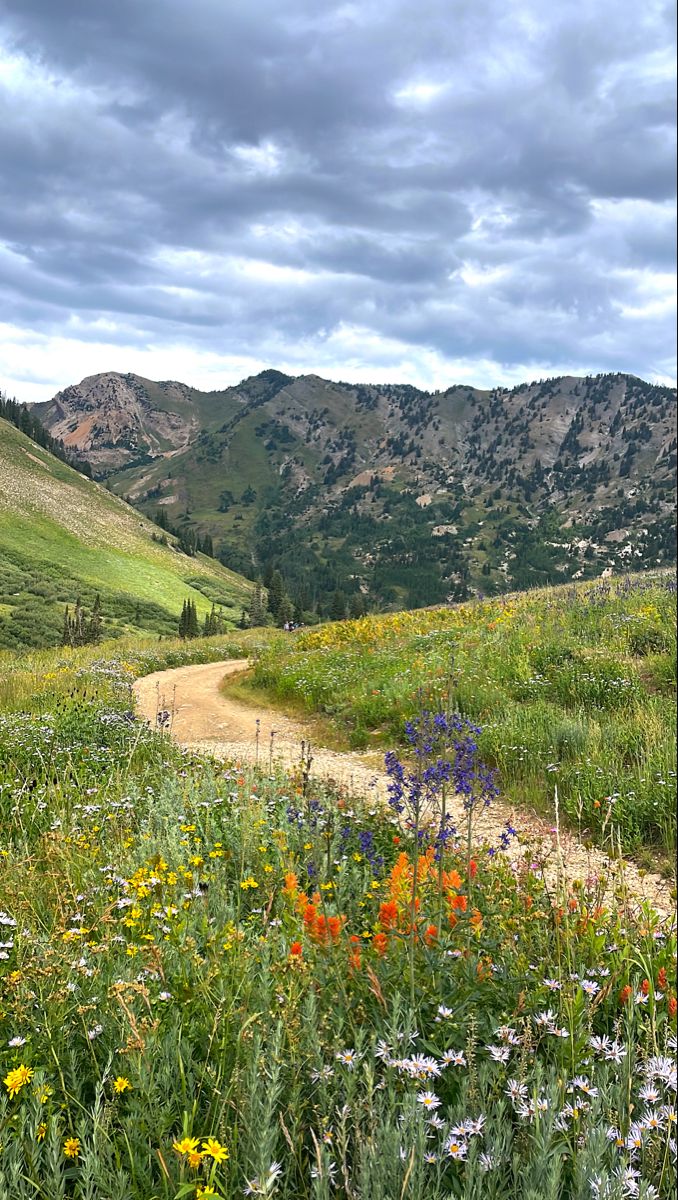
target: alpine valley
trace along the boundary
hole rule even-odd
[[[153,382],[133,374],[105,373],[91,376],[33,408],[51,435],[90,463],[95,478],[172,532],[210,539],[221,563],[250,578],[269,581],[272,569],[280,570],[299,611],[320,610],[334,592],[354,615],[367,606],[410,607],[599,575],[601,571],[650,568],[675,561],[676,392],[625,374],[554,378],[485,392],[465,385],[430,394],[406,385],[357,385],[267,370],[223,391],[202,392],[179,382]]]

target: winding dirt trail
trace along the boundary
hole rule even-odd
[[[300,763],[302,742],[312,746],[311,776],[334,781],[350,793],[385,801],[387,780],[380,755],[333,751],[316,745],[316,730],[312,722],[289,718],[273,708],[250,705],[220,689],[226,676],[241,677],[249,669],[245,660],[229,660],[217,663],[171,669],[143,677],[133,684],[138,712],[154,727],[159,727],[158,714],[169,713],[166,727],[175,741],[186,748],[241,762],[258,763],[264,768],[270,760],[289,768]],[[539,861],[549,882],[555,882],[560,869],[569,881],[604,875],[611,879],[611,890],[634,900],[647,899],[663,916],[671,916],[676,910],[671,898],[671,886],[658,874],[641,872],[634,863],[609,859],[600,849],[589,849],[561,829],[559,840],[554,827],[541,817],[499,801],[473,819],[475,840],[495,844],[509,821],[520,836],[512,842],[508,854],[513,861]],[[462,829],[466,818],[460,801],[448,804],[457,825]]]

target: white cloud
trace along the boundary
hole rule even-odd
[[[439,97],[446,91],[447,85],[443,83],[438,83],[431,81],[420,80],[410,82],[398,88],[393,94],[395,102],[400,105],[409,106],[426,106]]]
[[[446,386],[456,379],[491,384],[556,373],[618,370],[667,377],[676,369],[670,288],[675,256],[673,109],[670,13],[662,1],[600,0],[594,5],[523,0],[517,7],[487,0],[450,7],[449,0],[370,0],[319,7],[308,0],[241,6],[194,0],[189,11],[180,0],[119,0],[118,5],[74,5],[71,0],[5,0],[0,43],[0,151],[4,186],[0,223],[0,311],[13,320],[0,363],[0,383],[32,399],[93,371],[111,368],[214,385],[264,366],[364,379],[401,378],[426,386]]]

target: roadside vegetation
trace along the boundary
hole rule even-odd
[[[447,696],[449,705],[483,726],[478,745],[485,760],[499,771],[504,794],[515,802],[552,813],[556,786],[562,811],[583,836],[599,842],[618,837],[624,851],[675,859],[676,835],[675,787],[676,575],[668,572],[535,591],[447,608],[413,611],[328,625],[269,640],[256,662],[252,683],[272,697],[330,717],[356,747],[393,745],[402,739],[405,722],[416,713],[422,698]]]
[[[289,775],[195,757],[134,718],[130,685],[135,676],[166,666],[258,653],[271,661],[257,630],[219,639],[87,647],[4,658],[0,700],[0,1181],[1,1200],[173,1200],[246,1195],[291,1200],[513,1200],[668,1199],[676,1187],[675,942],[673,930],[621,889],[606,902],[604,879],[546,885],[538,860],[513,869],[495,846],[478,846],[471,837],[475,815],[504,783],[484,765],[474,724],[441,711],[408,712],[407,755],[389,755],[392,806],[387,812],[309,778],[303,762]],[[465,796],[468,829],[454,833],[445,817],[445,796],[451,787]],[[403,613],[400,637],[420,637]],[[510,641],[526,621],[504,623]],[[306,647],[310,669],[320,648]]]

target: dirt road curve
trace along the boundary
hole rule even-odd
[[[313,725],[288,718],[272,708],[251,706],[219,690],[225,676],[237,676],[248,669],[244,660],[231,660],[218,663],[178,668],[160,672],[139,679],[134,686],[138,712],[156,728],[158,713],[170,713],[168,728],[174,740],[185,747],[225,758],[267,765],[270,758],[287,766],[299,763],[302,741],[312,744],[312,776],[332,779],[353,793],[386,799],[386,778],[380,767],[381,758],[352,752],[339,753],[316,745]],[[532,849],[534,856],[548,854],[547,875],[555,879],[558,857],[555,833],[548,821],[515,809],[509,804],[496,802],[474,822],[476,839],[495,844],[509,820],[521,835],[509,851],[511,859],[521,859]],[[560,841],[565,875],[572,881],[617,870],[602,852],[588,849],[563,832]],[[674,912],[669,885],[655,873],[641,874],[633,863],[622,864],[624,888],[635,898],[647,898],[659,912],[668,915]],[[461,827],[464,815],[461,804],[452,805],[453,815]]]
[[[290,719],[273,709],[253,707],[221,692],[220,686],[226,676],[242,675],[249,668],[244,660],[231,660],[220,663],[179,668],[152,674],[137,681],[134,686],[139,712],[155,726],[158,712],[170,712],[170,731],[176,742],[193,749],[207,751],[220,757],[252,762],[257,758],[257,721],[259,722],[258,761],[266,767],[272,754],[276,762],[291,766],[299,763],[302,742],[311,743],[313,758],[311,773],[318,777],[331,778],[349,788],[370,794],[378,789],[379,768],[369,764],[369,757],[351,753],[337,753],[316,745],[313,725]]]

